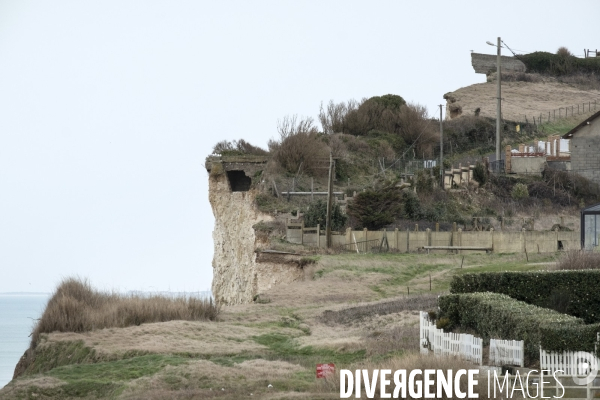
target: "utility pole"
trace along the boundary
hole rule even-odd
[[[441,104],[439,105],[440,109],[440,181],[441,189],[444,190],[444,176],[443,155],[443,131],[442,110],[442,106]]]
[[[332,202],[333,193],[334,163],[331,151],[330,154],[329,178],[328,187],[327,205],[326,226],[326,244],[327,248],[330,248],[332,244],[331,235],[331,224]]]
[[[497,39],[497,109],[496,132],[496,164],[499,171],[500,165],[500,140],[501,118],[501,39],[499,36]]]

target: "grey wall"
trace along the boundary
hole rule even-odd
[[[510,171],[514,173],[521,174],[535,174],[540,175],[543,170],[546,161],[546,157],[511,157],[511,167]]]
[[[492,55],[476,53],[471,53],[471,59],[472,65],[476,73],[488,74],[492,72],[496,72],[497,59],[497,55]],[[501,68],[503,72],[526,72],[526,67],[523,62],[513,57],[501,56]]]
[[[571,165],[572,171],[577,173],[587,178],[596,183],[600,184],[600,118],[596,118],[595,120],[591,121],[590,125],[584,126],[574,133],[571,139]]]

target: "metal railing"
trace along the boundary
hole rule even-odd
[[[345,251],[349,251],[361,253],[371,252],[378,252],[379,250],[381,239],[375,239],[371,240],[353,242],[346,244],[340,245],[341,250]]]

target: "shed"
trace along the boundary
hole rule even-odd
[[[594,205],[581,210],[581,243],[582,249],[589,250],[596,250],[600,242],[600,203]]]

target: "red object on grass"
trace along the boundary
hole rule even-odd
[[[335,364],[331,363],[327,363],[329,364],[317,364],[316,369],[316,377],[319,378],[325,378],[330,375],[333,375],[335,372]]]

